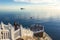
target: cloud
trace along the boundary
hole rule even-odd
[[[57,1],[55,0],[13,0],[16,2],[23,2],[34,3],[53,3]]]
[[[51,0],[32,0],[29,2],[34,3],[46,3],[44,2],[48,3],[51,3],[53,1]]]
[[[29,2],[29,0],[13,0],[16,2]]]
[[[58,0],[14,0],[14,2],[21,2],[28,3],[37,4],[48,5],[60,5],[60,1]]]

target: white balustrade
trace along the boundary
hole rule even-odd
[[[20,29],[16,30],[14,33],[14,37],[15,39],[20,38],[21,35],[20,30]]]

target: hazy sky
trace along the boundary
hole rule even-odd
[[[18,9],[19,7],[22,7],[22,6],[27,8],[27,7],[31,7],[32,8],[31,6],[35,7],[35,6],[38,6],[36,8],[39,7],[40,8],[40,7],[46,7],[47,8],[48,7],[60,8],[60,0],[0,0],[0,9]],[[41,6],[39,7],[39,6]]]
[[[46,5],[44,4],[59,4],[60,2],[60,0],[0,0],[0,3],[3,4],[15,4],[13,5],[18,4],[31,4],[32,3],[41,5],[40,4]],[[17,2],[17,3],[16,4],[16,2]]]
[[[27,10],[32,11],[30,10],[34,11],[36,12],[34,12],[36,16],[37,15],[41,17],[41,18],[48,17],[59,17],[60,15],[60,0],[0,0],[0,10],[9,11],[20,11],[20,7],[21,7],[25,8],[25,12]],[[42,14],[43,13],[45,14]],[[40,14],[41,14],[41,15],[40,16]]]

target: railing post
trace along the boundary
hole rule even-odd
[[[14,40],[14,29],[15,28],[11,29],[11,39]]]

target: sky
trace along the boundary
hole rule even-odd
[[[22,7],[25,8],[25,11],[29,10],[30,11],[32,10],[33,11],[34,10],[35,12],[32,13],[35,13],[35,15],[37,15],[44,18],[44,17],[49,17],[52,16],[52,17],[59,17],[60,16],[60,11],[59,11],[60,10],[60,0],[0,0],[0,11],[2,10],[2,11],[4,10],[4,11],[19,11],[21,6]],[[44,13],[44,14],[41,14],[41,13]],[[41,12],[42,11],[42,12]],[[40,14],[41,14],[41,15]],[[42,15],[42,16],[41,15]]]
[[[36,6],[39,7],[37,6],[44,7],[42,6],[47,7],[52,7],[56,8],[60,7],[60,0],[0,0],[0,9],[8,9],[6,8],[11,9],[12,6],[12,9],[16,9],[20,7],[29,7],[34,6],[32,7]]]
[[[14,3],[15,5],[16,1],[18,5],[18,3],[21,4],[28,4],[26,3],[32,4],[30,3],[39,4],[59,4],[60,2],[60,0],[0,0],[0,3],[5,4],[9,3],[8,4]]]
[[[60,7],[60,0],[0,0],[0,8],[11,7],[9,8],[14,7],[14,8],[17,7],[25,6],[23,7],[30,6],[43,6],[41,7],[46,6],[48,7],[53,6],[57,8]]]

